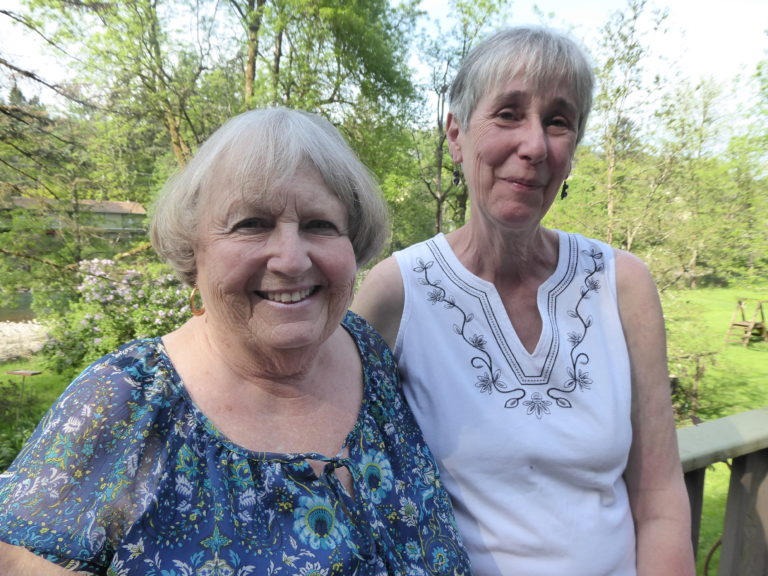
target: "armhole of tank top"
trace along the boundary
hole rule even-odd
[[[400,274],[400,278],[403,288],[403,307],[393,349],[393,353],[396,359],[399,359],[403,350],[403,341],[405,337],[405,331],[407,327],[407,322],[411,312],[411,303],[409,283],[406,281],[406,277],[404,273],[404,269],[406,265],[400,254],[395,254],[395,258],[398,264]]]
[[[603,244],[606,254],[605,263],[607,278],[607,282],[614,302],[618,307],[618,291],[617,282],[616,259],[616,250],[611,246],[607,244]]]

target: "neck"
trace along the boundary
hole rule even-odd
[[[316,373],[317,366],[326,361],[327,351],[339,337],[341,326],[325,341],[314,346],[294,349],[264,350],[250,348],[245,339],[235,334],[224,334],[212,333],[203,316],[191,319],[180,328],[163,339],[177,369],[181,372],[194,370],[196,374],[205,374],[214,381],[225,382],[241,382],[255,384],[267,390],[271,389],[289,395],[300,392],[309,376]]]
[[[456,256],[468,270],[477,276],[497,285],[504,283],[540,277],[547,277],[552,274],[557,265],[559,252],[559,240],[557,232],[538,226],[532,230],[522,231],[504,231],[494,228],[476,225],[471,221],[446,237]]]
[[[338,453],[357,417],[362,399],[362,369],[359,356],[350,353],[354,348],[351,338],[341,326],[315,350],[310,359],[301,362],[301,370],[294,369],[285,355],[265,367],[258,359],[244,361],[236,351],[210,345],[204,334],[197,333],[195,323],[188,324],[164,337],[165,347],[193,402],[228,439],[251,450],[282,452],[318,452],[330,455]]]

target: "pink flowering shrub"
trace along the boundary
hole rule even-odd
[[[66,310],[52,319],[48,340],[43,349],[48,367],[59,373],[71,374],[79,371],[95,360],[133,339],[163,335],[173,330],[189,318],[190,312],[188,298],[189,292],[167,268],[159,264],[147,264],[140,267],[128,267],[112,260],[94,259],[80,262],[79,269],[81,281],[78,287],[79,298],[70,302]]]

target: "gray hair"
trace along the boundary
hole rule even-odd
[[[174,268],[180,279],[190,286],[195,284],[197,274],[195,251],[201,214],[199,208],[220,191],[221,170],[232,170],[227,175],[238,190],[261,197],[269,194],[276,184],[309,164],[317,169],[328,187],[341,200],[348,212],[348,231],[358,267],[362,267],[379,253],[389,234],[387,210],[381,191],[371,173],[359,160],[334,126],[322,117],[311,113],[279,107],[245,112],[229,120],[206,140],[188,164],[166,183],[156,203],[150,226],[150,239],[157,253]]]
[[[465,131],[479,100],[496,86],[521,72],[538,89],[543,90],[555,84],[565,82],[569,85],[579,110],[577,142],[581,140],[591,108],[594,77],[591,64],[582,48],[572,39],[562,33],[542,27],[512,27],[496,33],[475,46],[465,57],[452,84],[449,96],[451,111]]]

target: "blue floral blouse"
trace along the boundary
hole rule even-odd
[[[432,456],[404,400],[389,349],[363,319],[349,312],[342,323],[356,341],[364,368],[364,401],[357,421],[345,442],[348,457],[252,452],[229,442],[193,404],[158,338],[133,341],[89,366],[66,390],[40,424],[11,467],[0,476],[0,540],[25,547],[68,569],[118,576],[385,575],[469,574],[468,562]],[[333,470],[345,466],[353,477],[355,498],[347,494]],[[326,461],[325,470],[318,478],[306,460]]]

